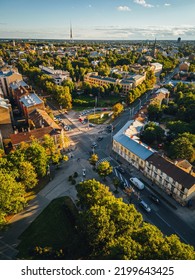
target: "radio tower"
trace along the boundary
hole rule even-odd
[[[72,25],[70,21],[70,38],[71,42],[73,38],[72,28]]]

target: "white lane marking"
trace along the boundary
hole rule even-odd
[[[156,214],[164,223],[170,227],[172,226],[168,223],[156,212]]]

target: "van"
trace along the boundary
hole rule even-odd
[[[134,177],[132,177],[131,179],[130,177],[130,182],[134,183],[132,184],[135,185],[139,190],[143,190],[144,189],[144,185],[138,178]]]
[[[140,203],[141,207],[149,213],[150,211],[151,213],[151,209],[147,204],[147,203],[142,200]]]

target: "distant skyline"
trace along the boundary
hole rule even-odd
[[[0,38],[12,38],[43,39],[63,39],[65,40],[70,38],[70,21],[72,26],[72,33],[73,39],[87,39],[91,40],[95,39],[122,40],[153,40],[155,37],[159,40],[175,40],[180,37],[184,40],[195,40],[195,18],[194,14],[195,8],[195,0],[56,0],[10,0],[0,2]]]

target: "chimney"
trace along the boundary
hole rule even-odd
[[[148,150],[150,150],[150,147],[148,145]]]

